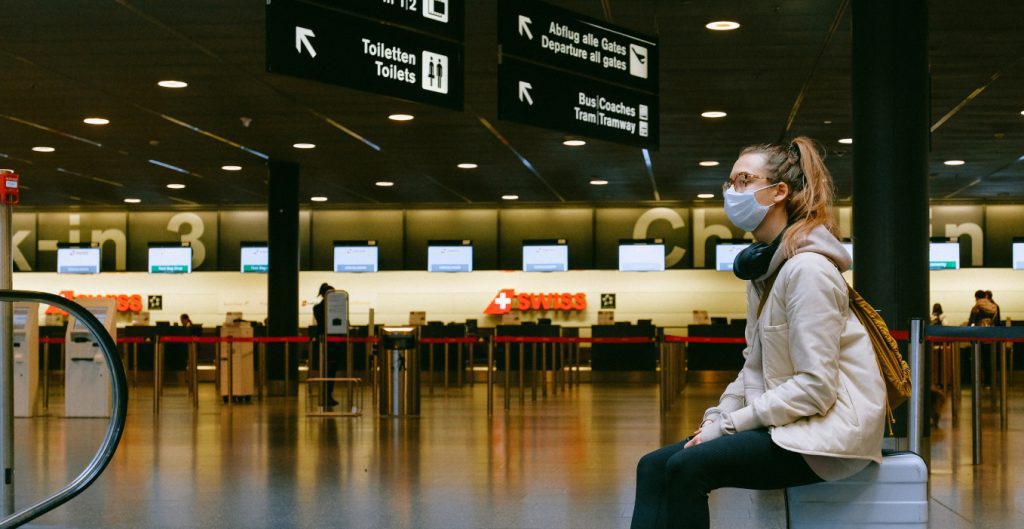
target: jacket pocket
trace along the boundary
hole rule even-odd
[[[771,326],[767,325],[761,328],[762,356],[762,363],[765,379],[768,386],[774,386],[781,379],[786,379],[793,376],[794,371],[790,354],[789,341],[789,323]]]

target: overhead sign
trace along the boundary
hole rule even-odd
[[[307,4],[296,0],[271,0],[266,9],[267,24],[266,65],[268,71],[459,110],[463,109],[463,46],[458,43],[318,5]],[[347,8],[367,2],[361,0],[343,3]],[[378,0],[378,4],[389,0]]]
[[[653,93],[658,93],[658,43],[656,39],[536,0],[500,0],[499,5],[498,32],[503,54],[539,62]]]
[[[499,68],[499,117],[504,119],[640,147],[657,148],[659,141],[659,120],[657,96],[530,64],[506,56]]]
[[[501,289],[489,305],[485,308],[484,313],[490,315],[502,315],[511,313],[513,310],[522,312],[537,311],[581,312],[587,309],[586,293],[516,293],[514,289]]]
[[[420,31],[431,33],[459,41],[464,40],[464,26],[465,0],[318,0],[317,3],[375,19],[394,23]]]

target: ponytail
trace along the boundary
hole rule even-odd
[[[789,188],[789,198],[785,204],[789,225],[780,245],[785,257],[791,257],[817,226],[824,226],[832,235],[837,235],[836,223],[833,212],[834,188],[831,175],[824,163],[824,158],[817,143],[805,136],[796,137],[790,144],[764,144],[747,147],[740,154],[759,153],[766,157],[768,169],[773,173],[769,178],[770,183],[785,182]]]

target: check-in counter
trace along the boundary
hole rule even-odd
[[[690,343],[687,347],[687,367],[690,379],[700,381],[712,381],[731,380],[742,368],[744,361],[743,354],[744,344],[697,343]],[[744,338],[745,324],[729,324],[689,325],[688,330],[689,337]]]
[[[561,327],[557,325],[541,324],[530,322],[524,322],[519,325],[498,325],[495,329],[495,336],[556,337],[561,336]],[[510,368],[516,371],[519,367],[519,351],[521,345],[523,349],[523,362],[526,369],[530,370],[534,368],[534,351],[541,352],[541,345],[528,343],[521,344],[517,343],[502,344],[495,345],[495,352],[496,358],[504,358],[504,351],[506,347],[511,351]],[[504,370],[504,361],[496,361],[498,370]],[[552,347],[549,343],[548,348]]]
[[[658,349],[656,343],[595,343],[591,346],[592,370],[596,372],[601,371],[655,371],[658,358]],[[591,327],[591,337],[596,338],[631,338],[635,337],[654,338],[656,334],[656,327],[648,323],[639,324],[635,325],[629,322],[618,322],[612,325],[595,325]]]

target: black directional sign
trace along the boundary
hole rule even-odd
[[[392,22],[409,28],[442,36],[459,41],[464,39],[465,0],[317,0],[316,3],[383,21]]]
[[[658,43],[655,39],[535,0],[499,0],[499,38],[501,57],[499,68],[499,118],[656,150],[659,144]]]
[[[499,68],[499,116],[504,119],[640,147],[657,148],[659,140],[659,118],[657,110],[657,96],[590,79],[505,57]]]
[[[309,79],[459,110],[463,109],[463,46],[457,43],[333,9],[296,0],[272,0],[267,5],[267,71]],[[359,4],[364,0],[353,0],[352,5]]]
[[[656,39],[539,1],[531,0],[502,0],[499,4],[499,40],[504,54],[539,62],[650,92],[658,93],[658,44]]]

